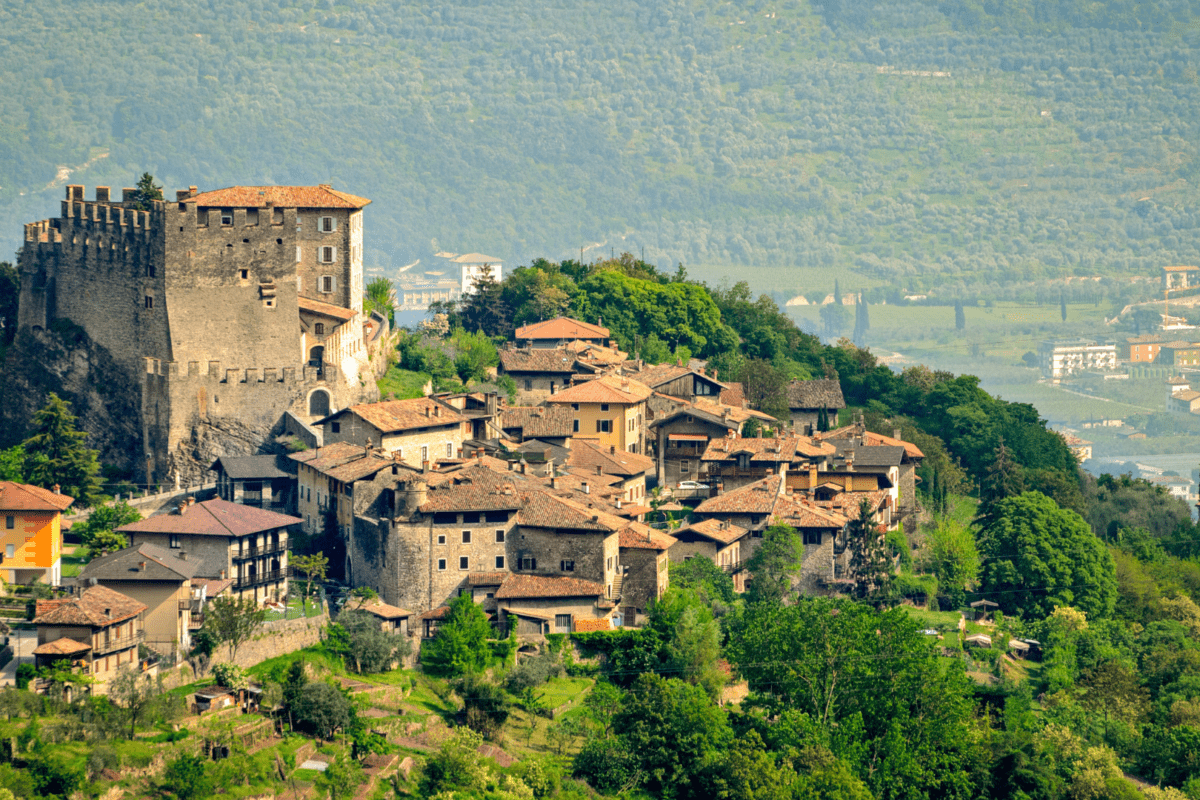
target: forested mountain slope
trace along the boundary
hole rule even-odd
[[[950,289],[1068,274],[1148,273],[1160,265],[1200,260],[1200,229],[1194,203],[1200,112],[1198,35],[1188,2],[1037,3],[1036,15],[1018,3],[830,2],[825,8],[794,0],[575,0],[555,3],[497,0],[432,5],[404,0],[234,2],[230,0],[13,0],[0,6],[0,235],[5,252],[19,245],[20,224],[55,212],[65,165],[73,182],[124,186],[149,169],[171,190],[191,184],[331,182],[376,201],[369,211],[368,265],[399,266],[438,249],[487,252],[515,265],[535,255],[567,255],[592,242],[640,253],[659,265],[837,266],[895,286]]]

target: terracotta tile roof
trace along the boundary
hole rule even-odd
[[[540,348],[528,349],[502,349],[498,352],[501,371],[508,373],[552,373],[564,375],[572,374],[575,370],[576,354],[563,348],[544,349]]]
[[[877,490],[875,491],[859,491],[843,492],[835,496],[830,501],[816,501],[815,505],[821,508],[839,512],[848,517],[857,519],[858,515],[857,510],[860,500],[867,499],[871,504],[873,511],[877,511],[889,501],[890,495],[887,491]]]
[[[163,581],[179,583],[195,577],[200,561],[179,558],[180,549],[174,551],[153,544],[144,543],[96,557],[86,565],[78,576],[85,583],[90,577],[102,581]]]
[[[611,448],[605,448],[586,440],[576,439],[572,444],[567,462],[571,467],[594,471],[598,466],[604,474],[611,474],[632,477],[644,474],[655,467],[654,460],[650,457]]]
[[[532,575],[520,575],[512,574],[507,577],[495,594],[496,599],[530,599],[545,598],[601,596],[605,594],[605,587],[598,583],[570,577],[552,577]]]
[[[292,460],[305,464],[321,474],[344,483],[348,483],[375,475],[380,471],[397,463],[408,472],[414,471],[405,464],[397,462],[380,451],[347,442],[337,442],[332,444],[289,455]]]
[[[185,202],[196,202],[199,207],[264,208],[268,201],[281,208],[317,208],[361,209],[372,201],[333,189],[328,185],[313,186],[237,186],[200,193]]]
[[[773,426],[778,424],[777,420],[769,415],[759,411],[701,399],[690,401],[655,392],[649,400],[649,405],[653,418],[649,424],[654,427],[684,415],[696,416],[705,421],[724,426],[729,430],[738,431],[743,423],[752,418],[756,418],[769,423]]]
[[[619,532],[619,546],[624,549],[639,549],[659,551],[666,551],[677,542],[677,538],[642,525],[627,528]]]
[[[35,486],[6,481],[0,481],[0,511],[63,511],[73,503],[73,498],[63,494],[58,494]]]
[[[786,524],[794,528],[841,529],[847,524],[848,520],[844,515],[797,498],[785,496],[779,500],[772,515],[772,522]]]
[[[188,506],[182,514],[173,513],[163,514],[125,525],[117,529],[120,533],[149,533],[206,535],[228,537],[232,536],[239,537],[272,530],[303,522],[300,518],[219,499],[213,499]]]
[[[628,373],[630,377],[652,388],[656,388],[664,384],[690,374],[697,374],[689,367],[671,364],[662,364],[658,365],[647,366],[636,372]],[[712,381],[713,379],[700,376]]]
[[[467,581],[469,586],[498,586],[511,574],[506,571],[493,571],[491,572],[471,573],[468,577]]]
[[[841,409],[846,407],[839,381],[835,379],[818,379],[805,381],[792,380],[786,388],[789,408],[794,410],[823,408],[832,409]]]
[[[75,597],[58,600],[38,601],[34,625],[76,625],[92,627],[105,627],[134,617],[146,610],[147,606],[136,600],[102,585],[89,587]],[[106,608],[111,613],[105,614]]]
[[[923,452],[914,444],[901,439],[865,430],[862,435],[866,444],[870,446],[886,445],[904,447],[907,458],[924,458]],[[857,427],[853,425],[848,425],[836,429],[816,434],[815,438],[823,440],[848,438],[857,435]]]
[[[750,531],[739,526],[713,518],[709,518],[677,530],[676,534],[692,533],[725,545],[731,544],[745,536]]]
[[[235,581],[231,578],[225,579],[211,579],[204,582],[206,599],[210,599],[216,597],[233,585]]]
[[[422,513],[462,511],[516,510],[523,504],[522,495],[538,488],[536,484],[515,472],[500,471],[506,468],[505,462],[498,462],[502,469],[494,469],[478,460],[472,460],[469,464],[455,471],[442,476],[431,473],[416,479],[425,481],[429,486],[427,500],[420,508]]]
[[[562,347],[577,354],[579,361],[585,364],[609,366],[623,364],[628,358],[628,354],[618,348],[612,348],[581,340],[573,340],[565,343]]]
[[[353,414],[382,433],[391,433],[460,424],[469,420],[451,407],[429,398],[413,398],[415,399],[385,401],[369,404],[355,405],[334,413],[315,423],[319,425],[347,414]]]
[[[91,650],[91,646],[73,639],[64,637],[38,646],[33,651],[34,655],[51,656],[67,656],[80,654]]]
[[[776,437],[724,438],[712,440],[701,457],[702,461],[714,462],[737,461],[739,454],[749,454],[751,463],[762,466],[772,464],[822,458],[836,454],[836,446],[824,442],[820,442],[805,436]]]
[[[746,398],[743,384],[740,382],[726,382],[726,388],[722,390],[719,398],[720,402],[727,405],[740,407],[746,404]]]
[[[646,400],[652,393],[648,387],[636,381],[605,375],[585,382],[579,383],[561,391],[546,400],[550,403],[609,403],[627,405],[639,403]]]
[[[441,606],[423,613],[418,618],[422,620],[428,620],[443,619],[450,613],[450,606]]]
[[[360,610],[382,619],[401,619],[411,617],[410,612],[398,607],[384,603],[378,599],[374,600],[357,599],[349,602],[344,606],[342,610]]]
[[[595,475],[594,468],[590,470],[583,468],[572,468],[568,466],[565,472],[560,472],[558,477],[566,486],[574,488],[579,487],[584,483],[588,484],[592,491],[596,491],[596,487],[610,487],[623,482],[624,479],[620,476],[607,474]]]
[[[730,513],[763,515],[772,513],[781,495],[780,490],[782,476],[772,475],[764,479],[708,499],[696,507],[695,512],[699,514],[713,514]]]
[[[502,414],[501,426],[505,431],[521,429],[521,438],[526,439],[557,438],[569,438],[573,431],[573,418],[571,409],[566,406],[539,406],[535,407],[507,407]]]
[[[609,329],[596,325],[565,317],[559,317],[554,319],[526,325],[516,330],[515,339],[559,339],[563,340],[580,339],[608,339],[610,335]]]
[[[562,530],[591,531],[610,533],[618,531],[627,525],[628,521],[595,504],[591,509],[583,502],[549,494],[543,491],[533,491],[522,495],[523,503],[518,513],[518,520],[520,524],[532,527],[552,528]]]
[[[349,309],[329,303],[301,296],[297,298],[300,310],[345,321],[349,321],[355,317],[356,313],[353,309]]]

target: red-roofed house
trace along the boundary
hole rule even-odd
[[[602,346],[608,345],[610,338],[610,330],[601,326],[565,317],[559,317],[554,319],[528,324],[515,330],[515,338],[518,343],[536,348],[554,348],[573,341],[582,341]]]
[[[646,401],[653,394],[648,387],[630,379],[606,375],[572,385],[548,398],[547,403],[558,405],[567,405],[573,410],[573,437],[594,440],[604,448],[611,446],[633,453],[645,454]]]
[[[674,537],[639,523],[633,523],[619,533],[620,559],[623,571],[620,595],[621,612],[625,625],[639,625],[651,602],[661,598],[668,588],[669,580],[669,551],[676,542]]]
[[[94,680],[90,691],[99,694],[107,694],[107,684],[120,670],[135,667],[138,661],[138,647],[144,640],[144,613],[147,607],[140,602],[100,584],[83,590],[76,596],[62,599],[38,601],[33,622],[37,627],[38,645],[34,652],[37,666],[41,667],[66,659]]]
[[[0,532],[0,572],[6,582],[15,584],[41,582],[57,586],[61,581],[62,514],[73,502],[73,498],[34,486],[0,480],[0,520],[4,520]]]

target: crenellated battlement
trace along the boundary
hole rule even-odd
[[[170,379],[194,380],[198,383],[236,385],[293,385],[326,384],[332,370],[309,366],[269,368],[237,368],[223,367],[220,361],[190,361],[185,364],[145,356],[145,374]]]

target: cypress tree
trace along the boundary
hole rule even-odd
[[[961,330],[965,329],[966,320],[965,319],[965,313],[961,299],[955,301],[955,325],[957,330]]]
[[[1065,300],[1065,292],[1060,292],[1060,300],[1061,318],[1063,322],[1067,322],[1067,308]]]

